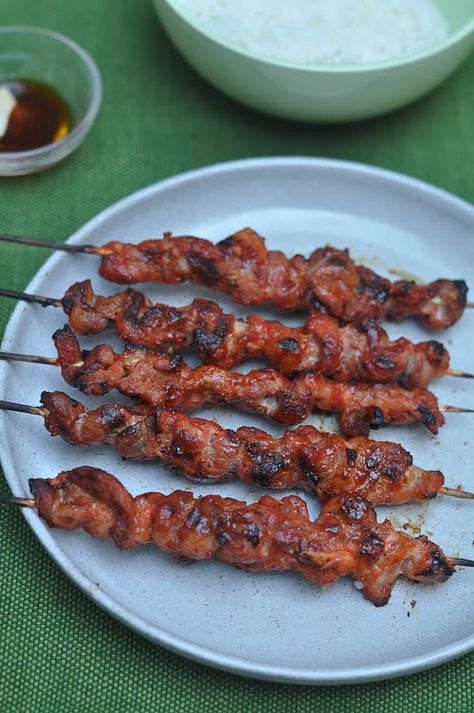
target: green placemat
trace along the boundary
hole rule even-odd
[[[222,96],[197,77],[179,57],[157,23],[149,0],[18,0],[0,3],[0,24],[36,24],[63,32],[92,52],[103,75],[104,102],[97,122],[83,147],[63,164],[41,175],[0,181],[1,230],[63,240],[94,214],[126,194],[169,175],[215,162],[250,156],[292,154],[337,157],[375,164],[425,179],[469,200],[474,200],[473,172],[474,56],[446,84],[415,105],[381,119],[339,127],[297,125],[255,114]],[[170,711],[174,712],[277,711],[319,712],[472,711],[473,655],[437,669],[406,678],[374,684],[333,688],[294,687],[244,680],[186,661],[146,642],[103,613],[66,579],[40,547],[18,511],[5,509],[0,512],[0,654],[1,658],[0,711]],[[45,258],[43,251],[0,245],[0,285],[23,289]],[[3,331],[13,305],[0,299],[0,327]]]

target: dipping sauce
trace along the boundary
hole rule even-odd
[[[441,41],[449,34],[447,22],[433,0],[237,0],[172,0],[172,4],[196,25],[244,49],[279,61],[306,65],[323,64],[366,64],[383,62],[416,54]]]
[[[35,80],[19,79],[0,82],[0,151],[5,152],[21,151],[38,148],[57,141],[67,135],[71,129],[72,119],[70,108],[55,89],[44,83]]]

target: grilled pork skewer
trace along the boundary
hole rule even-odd
[[[449,374],[449,354],[440,342],[432,340],[416,344],[402,338],[391,342],[385,331],[373,321],[341,327],[335,319],[319,312],[312,313],[302,328],[290,327],[276,321],[269,321],[255,315],[240,319],[231,314],[225,314],[219,304],[197,298],[188,306],[179,308],[153,303],[142,293],[131,288],[110,297],[95,295],[89,279],[72,285],[61,300],[0,289],[0,295],[63,308],[74,331],[79,334],[97,334],[113,323],[117,335],[125,341],[171,353],[192,348],[203,362],[230,369],[250,358],[262,358],[284,374],[312,369],[343,382],[354,380],[382,383],[398,382],[406,388],[426,387],[432,378]],[[453,375],[472,376],[454,369]]]
[[[42,392],[40,408],[0,400],[0,408],[42,416],[47,430],[53,436],[59,435],[72,445],[95,446],[110,444],[124,458],[139,460],[160,459],[164,464],[191,479],[210,482],[224,481],[235,477],[251,483],[276,489],[301,488],[311,491],[323,501],[342,493],[364,496],[375,504],[415,502],[443,493],[444,476],[438,471],[427,471],[413,465],[412,456],[399,444],[372,440],[362,437],[346,440],[339,435],[323,433],[311,426],[301,426],[293,431],[287,431],[278,439],[257,428],[241,427],[236,430],[225,429],[211,420],[190,417],[181,413],[140,404],[130,407],[118,403],[105,404],[91,411],[63,392]],[[474,498],[472,494],[450,489],[446,494]]]
[[[173,237],[167,232],[162,239],[147,240],[135,245],[113,241],[101,247],[60,244],[5,235],[0,239],[75,252],[94,254],[101,258],[100,275],[111,282],[129,284],[151,281],[172,284],[187,282],[208,287],[231,295],[234,302],[249,306],[270,303],[282,311],[300,311],[315,306],[346,322],[359,321],[367,318],[400,320],[406,317],[416,316],[425,326],[435,329],[444,328],[456,323],[465,308],[468,289],[464,280],[439,279],[426,285],[404,280],[392,282],[364,266],[356,265],[347,251],[327,246],[316,250],[307,259],[298,254],[289,260],[281,251],[268,251],[263,238],[249,227],[216,244],[208,240],[189,236]]]
[[[214,495],[195,497],[188,491],[175,491],[168,496],[154,491],[133,497],[114,476],[92,467],[84,466],[60,473],[53,479],[29,479],[32,499],[0,496],[0,502],[35,508],[49,526],[67,530],[82,529],[96,539],[112,539],[118,548],[125,549],[150,543],[174,557],[196,560],[216,558],[237,568],[252,572],[281,571],[290,570],[299,572],[312,583],[329,585],[345,575],[358,582],[364,596],[377,606],[386,605],[399,575],[424,583],[445,582],[455,571],[455,564],[474,566],[474,562],[447,557],[438,546],[423,536],[415,538],[394,528],[388,519],[378,524],[374,508],[362,497],[346,495],[334,497],[327,502],[316,520],[311,522],[305,501],[297,496],[288,496],[279,500],[266,495],[253,504]]]
[[[385,425],[421,422],[434,434],[444,423],[443,411],[459,410],[451,406],[438,406],[437,399],[431,392],[418,388],[408,391],[397,385],[373,385],[362,383],[337,383],[313,371],[299,375],[292,381],[278,372],[268,369],[256,370],[241,374],[213,366],[200,366],[193,369],[178,355],[171,356],[153,351],[145,347],[128,346],[118,355],[109,344],[96,345],[91,351],[82,351],[76,336],[68,326],[54,332],[53,339],[59,355],[55,358],[0,352],[0,359],[46,364],[59,366],[67,383],[90,395],[103,395],[116,388],[123,394],[152,405],[185,412],[193,411],[207,404],[235,404],[245,410],[261,414],[286,425],[294,425],[306,419],[314,409],[339,412],[340,431],[347,437],[369,434],[370,428],[379,428]]]

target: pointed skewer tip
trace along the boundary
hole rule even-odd
[[[0,360],[11,361],[15,361],[25,363],[33,363],[49,365],[54,366],[58,365],[57,362],[57,358],[51,357],[45,357],[37,355],[26,354],[22,354],[7,352],[0,351]]]
[[[474,410],[461,407],[454,406],[448,405],[440,405],[438,410],[442,413],[474,413]]]
[[[52,366],[61,366],[57,357],[46,357],[38,355],[24,354],[0,351],[0,360],[11,361],[15,361],[23,363],[30,363],[47,365]],[[84,360],[73,362],[72,366],[75,368],[80,368],[84,366]]]
[[[458,498],[463,499],[474,499],[474,493],[458,488],[442,487],[439,492],[440,494]]]
[[[48,410],[44,407],[36,407],[15,402],[4,400],[0,400],[0,410],[12,411],[16,412],[25,413],[32,415],[37,415],[41,416],[45,418],[48,414]]]
[[[73,253],[79,253],[100,254],[100,248],[97,248],[91,245],[77,245],[68,243],[64,243],[39,239],[0,233],[0,241],[8,242],[39,247]]]
[[[451,557],[449,558],[453,564],[457,566],[474,567],[474,560],[463,558]]]
[[[19,291],[4,288],[0,288],[0,296],[11,298],[32,303],[37,303],[43,306],[47,306],[62,307],[62,300],[38,295],[34,295]]]
[[[24,507],[33,508],[36,506],[34,499],[30,498],[19,497],[13,496],[8,494],[0,493],[0,504],[4,504],[13,505]]]
[[[453,368],[449,368],[447,372],[447,375],[455,377],[472,379],[473,377],[474,379],[474,374],[457,369]]]

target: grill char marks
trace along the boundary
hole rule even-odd
[[[443,476],[437,471],[424,471],[411,464],[411,455],[398,444],[372,440],[362,437],[347,440],[335,434],[325,434],[310,426],[302,426],[275,438],[257,428],[241,427],[235,431],[223,428],[213,421],[189,417],[179,412],[153,408],[142,404],[129,408],[119,404],[105,404],[91,411],[61,392],[43,392],[41,401],[48,411],[45,421],[46,428],[53,435],[59,435],[74,445],[111,445],[125,458],[144,460],[159,459],[166,465],[192,479],[219,481],[237,477],[245,481],[277,489],[296,487],[308,489],[324,501],[337,494],[351,492],[354,498],[362,495],[375,503],[394,503],[416,501],[434,496],[444,484]]]
[[[291,425],[301,422],[315,409],[340,412],[340,429],[345,436],[368,435],[370,428],[377,428],[390,423],[409,423],[421,421],[435,434],[444,421],[433,394],[422,389],[407,391],[396,385],[343,384],[335,382],[317,373],[309,372],[297,375],[291,380],[271,369],[254,370],[246,374],[235,373],[213,366],[189,367],[179,355],[169,356],[144,347],[129,344],[122,354],[116,354],[108,344],[98,345],[87,353],[82,352],[77,339],[67,324],[53,335],[63,376],[68,383],[91,395],[102,395],[114,389],[152,405],[188,412],[210,403],[227,403],[267,416],[278,422]]]
[[[231,324],[231,320],[227,319],[225,315],[221,313],[216,316],[217,318],[196,328],[192,337],[194,345],[198,354],[203,361],[206,361],[206,356],[211,358],[222,349],[226,337],[229,331]],[[211,318],[214,316],[211,311]]]
[[[215,262],[208,258],[202,257],[199,253],[189,252],[188,255],[188,259],[191,266],[199,277],[199,283],[208,286],[212,286],[219,278],[219,269]]]
[[[458,295],[459,303],[464,309],[467,303],[468,287],[464,280],[454,280],[453,283],[458,291]]]
[[[204,239],[187,236],[173,237],[167,232],[162,239],[144,241],[137,245],[125,244],[114,241],[104,246],[106,254],[102,257],[100,273],[105,279],[121,284],[151,281],[172,284],[187,282],[207,286],[231,295],[235,302],[246,305],[272,304],[283,311],[306,311],[309,305],[321,305],[325,311],[346,322],[357,321],[366,318],[378,319],[386,318],[399,320],[411,316],[416,317],[428,327],[438,329],[450,326],[460,317],[465,306],[467,289],[464,281],[440,279],[422,286],[406,279],[392,282],[364,266],[355,264],[347,251],[327,246],[316,250],[306,259],[299,254],[289,259],[281,252],[267,249],[264,239],[249,227],[216,244]]]
[[[67,306],[71,326],[78,334],[96,334],[113,322],[117,334],[125,341],[171,353],[193,348],[203,361],[229,370],[248,359],[256,358],[263,359],[276,369],[286,374],[317,370],[339,382],[356,380],[377,383],[398,382],[407,388],[426,387],[432,378],[444,375],[449,367],[449,355],[439,343],[431,341],[414,344],[403,338],[390,342],[385,331],[371,319],[356,325],[341,326],[334,318],[320,312],[312,312],[303,327],[296,328],[252,315],[243,320],[225,312],[215,303],[207,300],[196,299],[186,307],[176,308],[158,304],[153,305],[143,294],[131,289],[110,297],[95,296],[89,281],[74,284],[68,291],[63,301]]]
[[[214,495],[196,498],[188,491],[176,491],[168,495],[152,492],[132,497],[115,477],[101,470],[85,466],[60,474],[52,480],[30,479],[29,484],[39,513],[50,526],[71,530],[81,528],[94,537],[101,539],[111,538],[120,549],[151,543],[176,558],[198,560],[215,557],[228,564],[251,572],[288,570],[298,572],[314,584],[331,584],[346,575],[361,583],[363,595],[377,606],[387,603],[396,580],[400,575],[427,583],[443,582],[454,572],[451,563],[437,546],[425,538],[414,538],[395,530],[388,520],[378,524],[374,509],[362,498],[339,496],[326,503],[317,520],[311,522],[305,503],[298,496],[289,496],[279,500],[266,496],[252,504]]]
[[[267,452],[260,448],[259,442],[246,442],[245,447],[254,464],[251,471],[251,475],[254,482],[260,486],[270,486],[272,476],[282,470],[285,466],[285,460],[281,453],[275,452]]]
[[[441,550],[435,545],[432,543],[431,556],[428,566],[419,573],[418,577],[429,580],[433,577],[439,578],[441,581],[445,581],[455,572],[453,565],[447,561]],[[420,539],[425,540],[427,539],[422,537]]]

